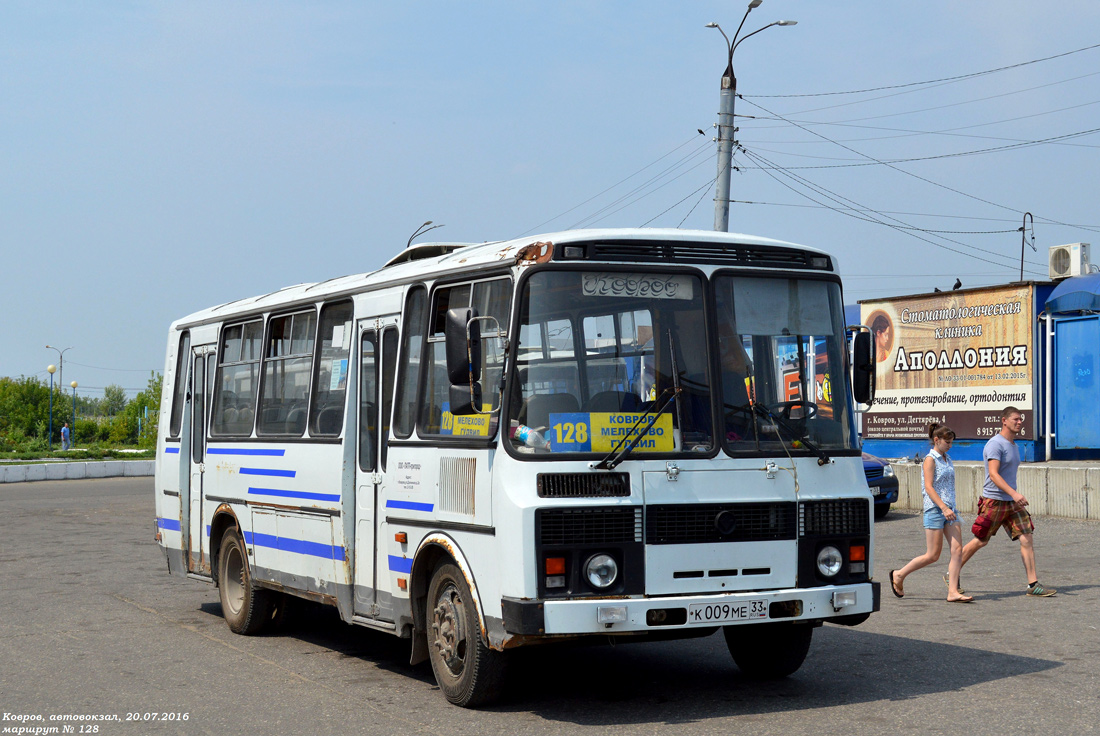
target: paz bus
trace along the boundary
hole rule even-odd
[[[344,621],[409,639],[413,664],[428,659],[445,698],[461,707],[487,703],[499,694],[509,650],[534,643],[594,636],[622,641],[700,636],[720,631],[736,665],[749,677],[783,677],[799,669],[822,622],[856,625],[880,608],[879,583],[872,581],[873,513],[854,421],[854,404],[873,401],[873,360],[867,328],[845,326],[836,259],[812,248],[743,235],[685,230],[574,230],[505,242],[412,245],[374,272],[295,286],[209,308],[173,322],[169,331],[156,467],[156,537],[171,572],[216,585],[225,619],[234,633],[255,634],[271,624],[294,596],[335,606]],[[847,330],[857,332],[849,355]]]

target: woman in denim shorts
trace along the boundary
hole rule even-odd
[[[961,535],[961,522],[956,508],[955,489],[955,472],[952,460],[947,455],[956,434],[948,427],[933,422],[928,428],[928,434],[933,446],[923,462],[924,489],[923,494],[924,521],[927,549],[925,553],[914,558],[900,570],[889,571],[892,592],[899,598],[904,596],[903,582],[910,573],[936,562],[939,558],[945,538],[949,544],[950,558],[947,578],[948,584],[947,602],[972,602],[974,597],[966,595],[958,586],[962,550]]]

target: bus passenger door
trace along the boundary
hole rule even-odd
[[[386,440],[389,435],[398,341],[395,317],[360,322],[359,347],[358,426],[356,476],[354,590],[354,612],[358,615],[390,621],[393,617],[388,591],[379,592],[380,578],[379,562],[386,559],[386,540],[379,535],[385,520],[379,516],[379,502],[385,480],[387,449]]]
[[[190,435],[190,481],[186,490],[188,498],[184,501],[188,509],[187,546],[188,571],[202,574],[209,563],[204,553],[205,523],[202,501],[205,467],[207,406],[210,388],[209,376],[214,366],[214,345],[194,346],[192,353],[191,388],[192,405]]]

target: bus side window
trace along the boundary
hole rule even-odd
[[[387,457],[388,441],[393,403],[394,380],[396,375],[397,363],[398,335],[395,327],[387,327],[383,333],[382,348],[382,380],[380,452],[381,470],[385,471]]]
[[[404,439],[410,437],[414,427],[425,326],[426,308],[426,289],[419,285],[411,288],[407,295],[404,316],[404,324],[401,365],[401,374],[398,380],[394,418],[394,434],[399,438]]]
[[[175,369],[174,388],[171,411],[170,429],[169,436],[173,438],[178,438],[181,432],[183,408],[185,401],[186,389],[187,361],[190,355],[190,338],[189,331],[184,331],[180,338]]]
[[[378,403],[378,375],[376,333],[372,331],[363,332],[360,349],[359,432],[359,466],[362,471],[371,472],[376,470],[376,450]]]
[[[322,308],[317,344],[317,357],[314,374],[309,426],[311,436],[338,436],[342,429],[346,396],[349,353],[353,342],[352,327],[352,305],[349,301],[333,304],[327,304]]]
[[[260,319],[223,328],[216,376],[213,388],[213,408],[210,421],[210,436],[248,436],[252,431],[255,405],[259,374],[259,345],[262,340],[263,323]]]
[[[313,354],[316,314],[311,310],[272,318],[269,322],[267,348],[263,364],[259,419],[257,425],[257,434],[302,436],[305,428]]]

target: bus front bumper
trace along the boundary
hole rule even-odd
[[[705,595],[557,600],[525,600],[506,598],[502,600],[504,627],[508,634],[534,636],[652,632],[731,625],[743,625],[776,621],[800,621],[850,623],[880,609],[880,585],[877,581],[847,585]]]

